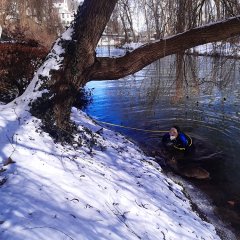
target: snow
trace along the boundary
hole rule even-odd
[[[73,33],[73,28],[69,27],[62,35],[61,38],[65,40],[70,40],[73,38],[71,37]]]
[[[73,108],[71,117],[78,127],[79,133],[75,135],[75,144],[71,145],[57,143],[45,132],[41,131],[41,121],[30,114],[28,103],[42,94],[40,87],[44,77],[51,78],[51,70],[60,68],[62,63],[64,50],[61,46],[61,37],[54,46],[46,61],[37,72],[32,82],[24,94],[11,103],[0,106],[0,150],[0,185],[1,189],[0,214],[0,239],[7,240],[30,240],[49,239],[54,240],[109,239],[113,240],[122,239],[172,239],[220,239],[213,225],[202,220],[192,208],[190,202],[183,192],[183,188],[164,175],[154,159],[146,156],[138,147],[121,135],[98,125],[83,112]],[[69,30],[63,38],[69,40],[73,31]],[[6,165],[9,156],[15,162]]]
[[[137,48],[142,46],[143,44],[144,43],[136,42],[129,42],[131,43],[126,43],[121,47],[125,49],[133,50]]]
[[[231,44],[228,42],[224,43],[218,42],[214,43],[210,43],[198,46],[190,49],[191,52],[201,54],[218,54],[222,56],[229,56],[233,55],[234,56],[239,56],[239,44]]]
[[[218,239],[213,226],[203,221],[192,209],[189,201],[182,192],[182,188],[164,175],[159,167],[152,158],[146,157],[140,149],[121,135],[106,129],[102,130],[100,134],[94,133],[102,128],[97,125],[82,112],[73,107],[72,118],[76,123],[80,131],[84,132],[85,140],[82,147],[56,144],[51,137],[40,129],[41,122],[29,114],[17,115],[13,114],[16,110],[11,106],[1,110],[0,122],[2,134],[0,139],[1,149],[0,157],[2,165],[10,155],[16,163],[3,167],[6,171],[1,174],[1,178],[6,178],[7,182],[1,187],[0,218],[1,223],[0,239],[29,239],[33,240],[48,239],[165,239]],[[93,137],[97,143],[90,149],[86,143]]]

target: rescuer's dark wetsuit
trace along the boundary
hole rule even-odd
[[[189,151],[190,147],[191,147],[192,143],[191,139],[186,135],[184,133],[180,132],[177,137],[176,139],[172,140],[170,138],[170,134],[168,133],[163,136],[162,141],[164,147],[168,150],[177,150],[186,152]]]

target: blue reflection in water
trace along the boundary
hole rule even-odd
[[[185,67],[184,78],[180,84],[176,82],[174,55],[160,60],[133,75],[116,81],[93,81],[87,84],[87,88],[93,88],[93,102],[85,111],[94,118],[103,121],[138,128],[160,130],[168,130],[172,125],[176,124],[180,125],[183,130],[196,139],[204,143],[202,147],[211,146],[214,151],[222,153],[219,159],[210,160],[206,165],[210,171],[212,178],[210,182],[198,184],[203,188],[210,188],[213,198],[220,199],[224,202],[232,198],[240,200],[240,183],[239,179],[240,175],[240,101],[240,83],[239,62],[233,60],[217,59],[206,57],[185,56]],[[149,133],[114,127],[109,127],[124,134],[140,144],[144,148],[150,150],[154,150],[158,149],[162,134]],[[123,55],[123,50],[115,50],[110,55]],[[99,55],[108,55],[103,48],[97,51]]]

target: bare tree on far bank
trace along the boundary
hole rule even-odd
[[[31,39],[35,40],[45,46],[49,48],[52,44],[56,38],[58,33],[62,31],[62,27],[57,11],[53,7],[53,0],[44,0],[40,1],[36,0],[1,0],[0,7],[0,24],[3,29],[3,31],[6,35],[15,39]]]

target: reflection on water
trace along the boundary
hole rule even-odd
[[[167,130],[174,124],[180,125],[183,130],[194,138],[204,148],[209,147],[216,152],[221,152],[220,156],[202,164],[210,171],[211,180],[195,183],[202,189],[210,195],[226,219],[231,221],[235,228],[240,230],[240,204],[240,137],[240,78],[239,61],[223,58],[198,57],[189,55],[184,57],[182,66],[181,77],[177,76],[179,72],[176,67],[174,55],[158,61],[133,75],[117,81],[93,81],[87,84],[87,88],[93,88],[93,103],[85,110],[89,115],[99,120],[134,127],[146,129]],[[137,142],[144,148],[150,150],[157,150],[161,141],[161,133],[149,133],[112,127],[116,130],[128,136]],[[237,203],[233,207],[228,204],[229,199]],[[119,49],[109,55],[122,54]],[[100,50],[99,54],[103,54],[105,50]]]

